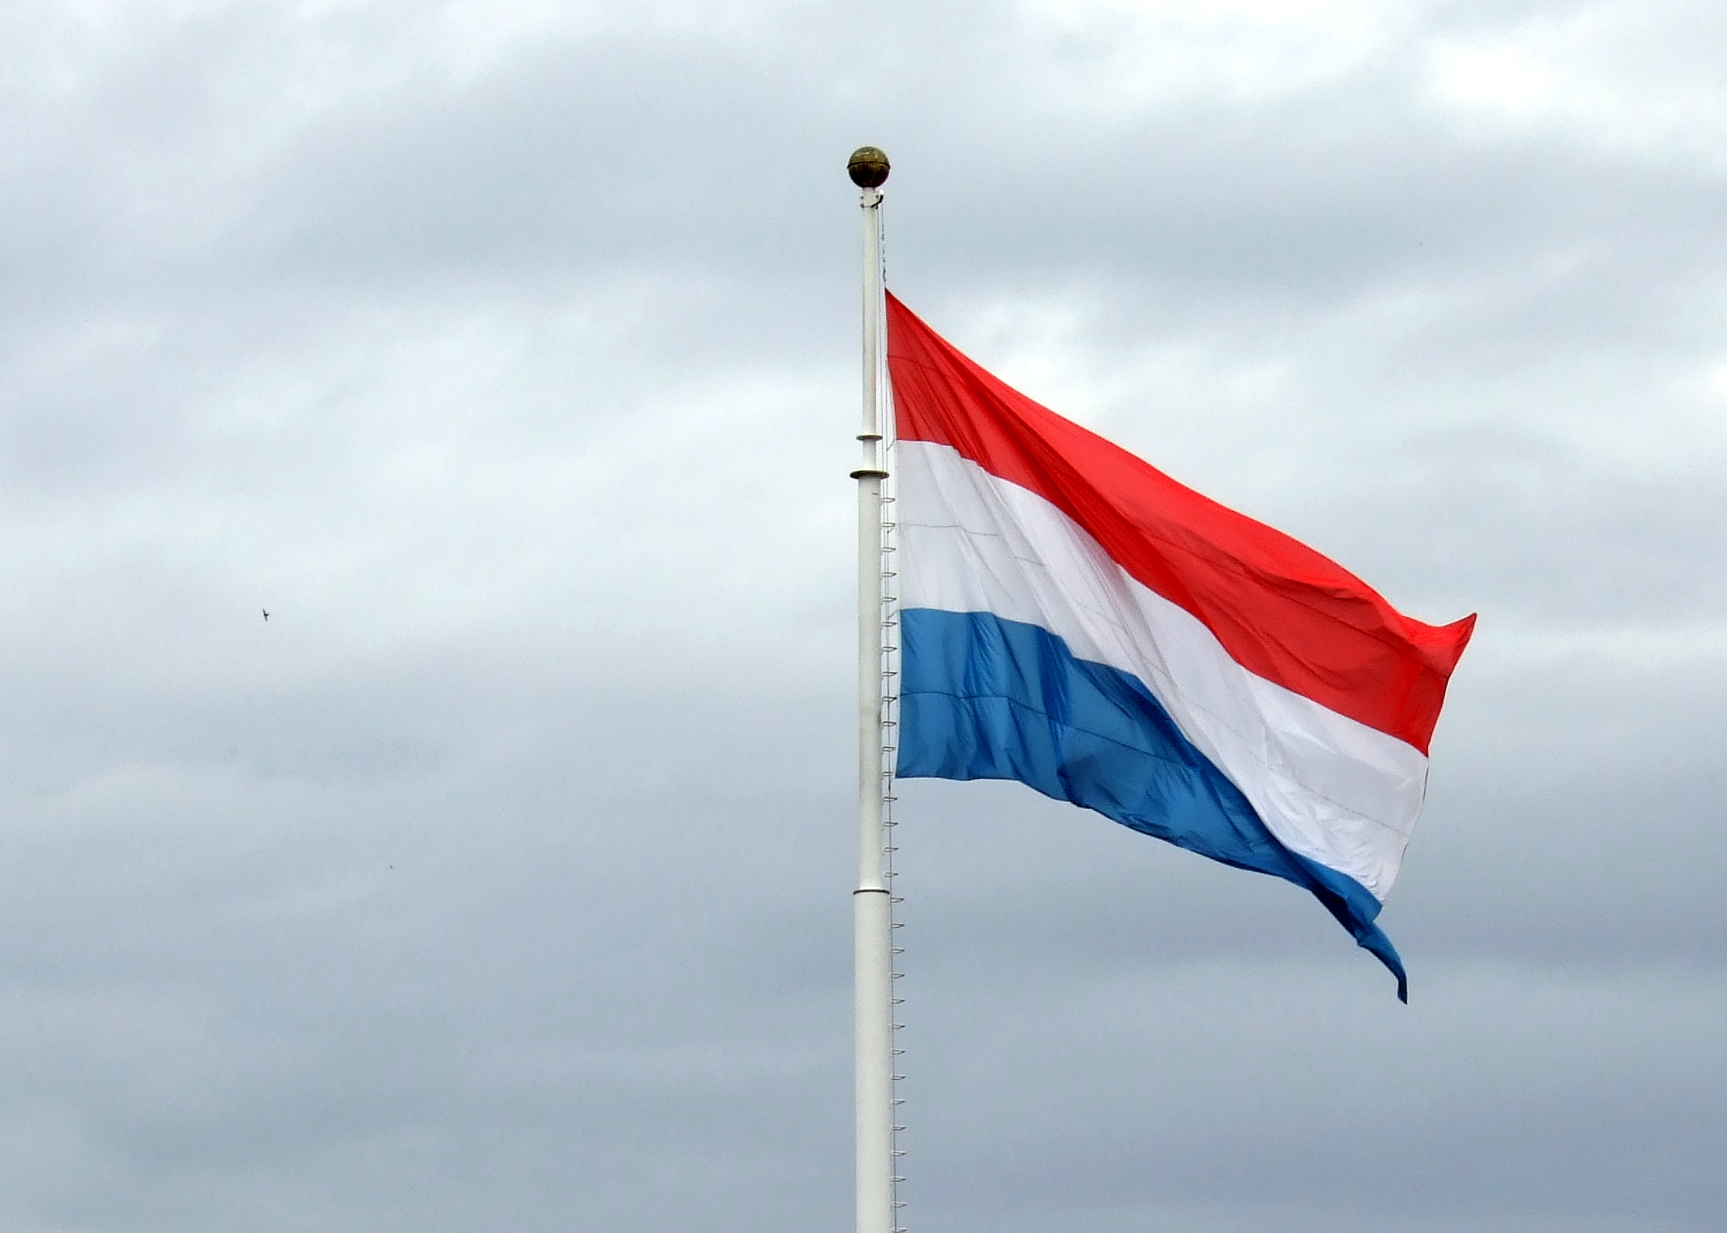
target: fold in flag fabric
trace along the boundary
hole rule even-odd
[[[1037,405],[967,359],[889,294],[888,355],[897,425],[896,504],[902,663],[897,773],[901,778],[1011,779],[1217,861],[1283,878],[1307,889],[1397,977],[1399,998],[1408,1000],[1404,965],[1375,920],[1394,881],[1424,797],[1430,741],[1451,672],[1470,637],[1474,616],[1438,628],[1407,618],[1353,574],[1286,535],[1209,500],[1109,442]]]

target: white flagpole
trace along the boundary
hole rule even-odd
[[[882,490],[887,474],[880,382],[885,368],[882,351],[884,319],[879,191],[890,169],[881,150],[864,146],[850,157],[847,174],[860,189],[863,224],[863,409],[861,466],[850,474],[858,481],[859,879],[854,897],[856,1180],[857,1233],[895,1233],[893,1128],[892,941],[891,891],[884,874],[883,799],[883,593]]]

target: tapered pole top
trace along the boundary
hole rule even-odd
[[[890,163],[885,153],[877,147],[863,146],[852,153],[847,164],[848,175],[855,185],[864,189],[877,189],[886,181],[890,172]]]

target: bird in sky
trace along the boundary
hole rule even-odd
[[[262,609],[263,617],[264,622],[268,622],[270,615],[267,609]]]

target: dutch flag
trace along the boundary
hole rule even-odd
[[[1399,997],[1408,1000],[1404,966],[1375,919],[1395,879],[1424,797],[1430,740],[1452,670],[1470,637],[1474,616],[1437,628],[1403,616],[1363,582],[1311,548],[1185,488],[1134,456],[1020,395],[969,360],[888,295],[888,359],[895,407],[899,593],[902,642],[898,777],[1014,780],[1220,862],[1281,877],[1308,889],[1397,976]]]

